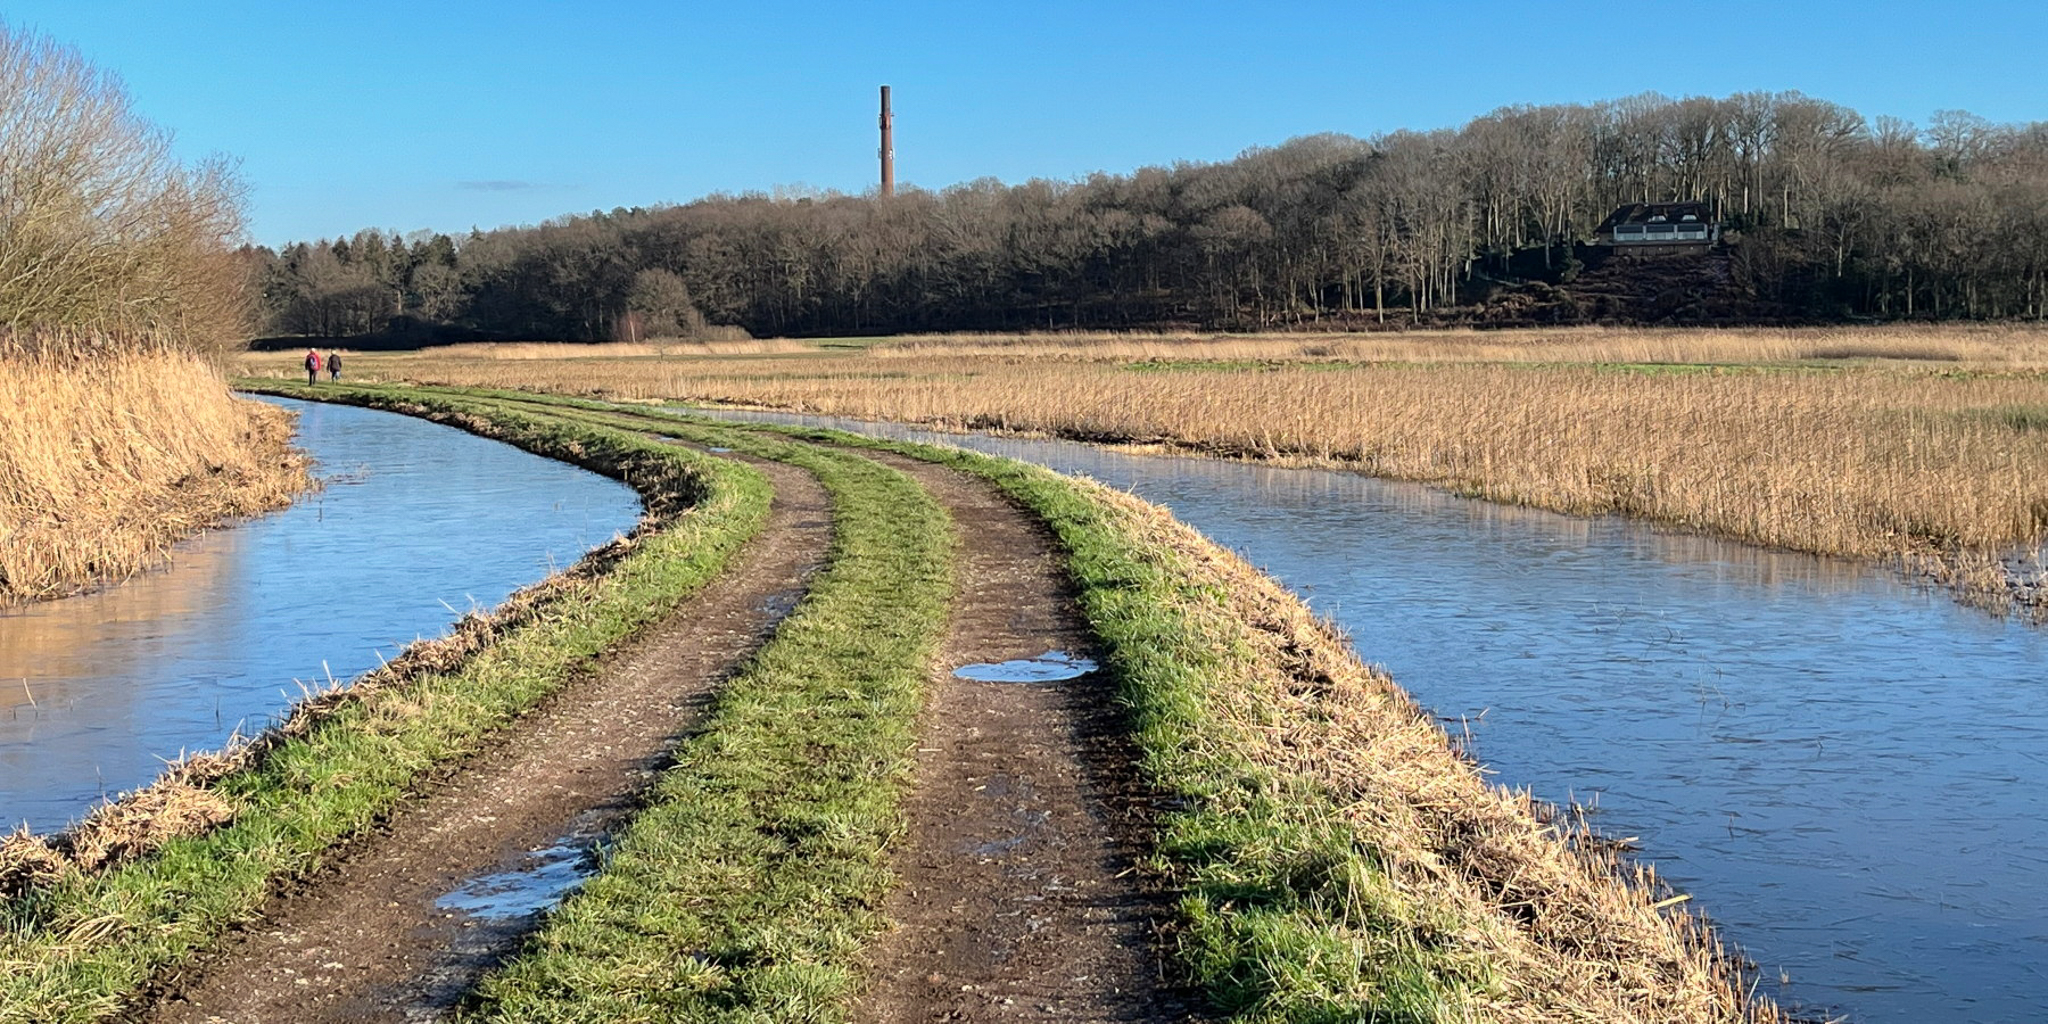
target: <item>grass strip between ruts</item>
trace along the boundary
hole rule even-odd
[[[1267,1022],[1431,1022],[1475,1019],[1471,1004],[1495,987],[1491,968],[1432,939],[1462,926],[1440,908],[1417,906],[1397,889],[1334,805],[1332,794],[1282,778],[1244,753],[1258,742],[1234,734],[1210,705],[1218,691],[1238,686],[1252,645],[1239,638],[1252,627],[1233,616],[1222,593],[1225,582],[1206,578],[1183,553],[1162,542],[1135,505],[1102,488],[1028,463],[968,451],[803,427],[748,423],[744,429],[909,455],[988,479],[1048,525],[1063,548],[1084,616],[1101,643],[1142,757],[1141,776],[1176,808],[1159,817],[1155,866],[1178,896],[1177,957],[1185,977],[1231,1020]],[[669,431],[704,418],[635,411],[637,420]],[[576,398],[517,396],[527,401],[583,408],[610,408]]]
[[[152,855],[102,874],[68,879],[0,904],[0,1023],[95,1021],[113,1015],[157,972],[208,946],[233,924],[253,915],[277,881],[312,870],[333,848],[374,825],[433,771],[487,745],[493,732],[562,687],[593,657],[674,608],[716,575],[765,522],[772,490],[755,469],[658,444],[634,433],[563,422],[454,397],[329,387],[309,396],[404,409],[459,423],[541,454],[568,459],[665,492],[648,497],[680,509],[666,527],[646,536],[605,574],[549,598],[546,608],[452,670],[424,672],[359,701],[343,702],[304,735],[283,741],[249,766],[212,784],[237,809],[234,822],[201,836],[172,840]],[[302,389],[265,387],[276,394],[299,394]]]
[[[954,531],[943,508],[907,475],[855,454],[733,428],[564,411],[582,420],[630,425],[799,466],[815,473],[834,498],[837,515],[831,561],[767,647],[723,687],[697,734],[683,744],[644,807],[606,853],[601,871],[554,912],[520,955],[484,981],[461,1017],[466,1020],[541,1022],[814,1021],[840,1019],[858,985],[856,955],[880,923],[879,908],[891,882],[886,845],[903,829],[901,811],[925,679],[944,631],[950,596]]]

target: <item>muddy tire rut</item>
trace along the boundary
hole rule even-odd
[[[1091,659],[1095,652],[1052,538],[1044,527],[986,482],[942,467],[895,456],[875,457],[918,478],[954,515],[961,538],[952,621],[923,719],[913,786],[906,808],[909,830],[893,859],[901,881],[884,908],[893,926],[868,953],[868,986],[855,1018],[864,1021],[1170,1021],[1191,1019],[1192,999],[1164,982],[1156,927],[1164,917],[1160,898],[1146,890],[1134,868],[1143,834],[1143,800],[1132,780],[1133,759],[1104,672],[1092,671],[1064,681],[975,681],[954,675],[961,667],[1036,658],[1051,652]]]
[[[792,467],[759,462],[774,485],[768,525],[717,579],[678,610],[506,732],[320,873],[273,898],[265,916],[209,956],[158,982],[155,996],[128,1019],[166,1024],[434,1020],[445,1015],[481,975],[512,952],[537,919],[532,913],[476,914],[439,907],[438,900],[483,877],[534,869],[536,853],[595,838],[622,822],[719,683],[767,639],[826,557],[831,539],[831,502],[814,478]]]

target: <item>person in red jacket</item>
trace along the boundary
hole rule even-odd
[[[304,359],[304,364],[308,377],[309,386],[317,383],[318,374],[323,364],[317,350],[309,349]]]

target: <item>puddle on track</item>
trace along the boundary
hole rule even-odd
[[[599,866],[596,850],[596,834],[576,834],[545,848],[527,853],[516,867],[474,878],[436,900],[435,907],[490,921],[518,920],[550,910],[597,872]]]
[[[1033,657],[992,663],[967,664],[954,670],[955,677],[974,681],[1008,683],[1046,683],[1075,679],[1097,670],[1099,666],[1091,659],[1057,651],[1049,651]]]
[[[218,748],[234,730],[258,730],[309,686],[371,670],[416,637],[441,635],[464,610],[492,606],[634,524],[641,508],[633,491],[608,478],[423,420],[359,408],[276,400],[301,413],[299,443],[315,455],[327,486],[287,510],[193,539],[174,550],[171,566],[97,593],[0,611],[0,831],[26,820],[40,831],[61,827],[98,799],[148,782],[179,752]]]
[[[761,600],[756,606],[756,610],[769,615],[773,621],[778,623],[792,612],[802,600],[807,592],[807,588],[799,587],[771,593]]]
[[[1761,989],[1816,1016],[1832,1011],[1856,1022],[1985,1022],[2041,1019],[2048,991],[2048,831],[2048,631],[1997,620],[1859,563],[1765,550],[1614,518],[1585,519],[1471,501],[1422,487],[1344,473],[1212,460],[1133,455],[1074,443],[950,434],[853,420],[719,411],[720,418],[834,427],[887,437],[968,447],[1083,474],[1156,502],[1276,576],[1347,630],[1365,659],[1385,665],[1409,693],[1473,737],[1472,750],[1508,784],[1591,805],[1608,835],[1640,836],[1642,852],[1761,965]]]

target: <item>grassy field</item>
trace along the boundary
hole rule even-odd
[[[152,565],[174,540],[226,518],[280,507],[307,484],[304,462],[289,448],[290,416],[275,408],[233,398],[218,370],[198,357],[170,350],[125,352],[92,359],[53,353],[8,352],[0,346],[0,602],[55,596],[82,585],[116,580]]]
[[[1314,462],[1432,484],[1491,499],[1581,514],[1620,513],[1777,547],[1902,563],[1992,604],[2043,597],[2000,558],[2041,544],[2048,528],[2048,330],[2014,327],[1822,329],[1818,330],[1463,332],[1331,337],[977,336],[906,338],[856,349],[792,348],[788,340],[613,351],[602,345],[557,349],[487,346],[357,358],[354,372],[383,378],[636,399],[669,398],[1146,444],[1224,455]],[[276,371],[275,356],[250,360],[257,371]]]

